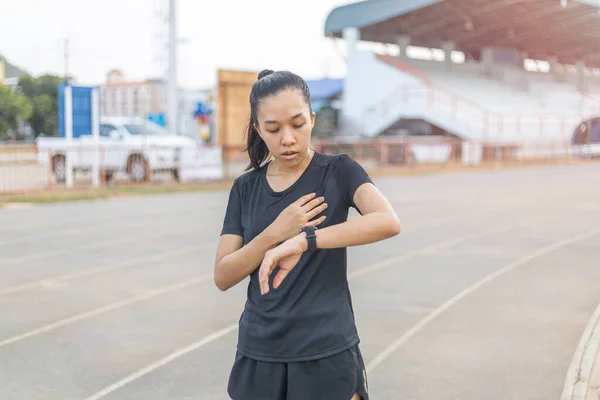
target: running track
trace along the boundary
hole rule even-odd
[[[390,198],[403,223],[403,233],[389,241],[349,250],[351,288],[373,399],[550,400],[559,399],[573,355],[591,316],[600,302],[600,164],[432,176],[378,179],[376,184]],[[229,399],[224,392],[236,345],[236,323],[243,306],[245,291],[244,283],[223,294],[212,283],[214,252],[228,193],[214,192],[56,205],[0,211],[0,400]]]

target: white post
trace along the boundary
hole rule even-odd
[[[352,111],[353,98],[355,100],[356,96],[354,88],[356,84],[353,82],[360,82],[362,79],[360,68],[356,68],[356,54],[358,54],[357,46],[360,39],[360,30],[356,27],[348,27],[343,29],[343,39],[345,40],[347,49],[346,63],[347,71],[346,79],[344,81],[344,87],[343,104],[340,119],[340,124],[345,136],[346,135],[364,134],[364,122],[362,116],[355,114],[357,113]]]
[[[100,183],[100,156],[99,125],[99,88],[93,88],[91,92],[91,117],[93,146],[92,153],[92,184],[94,187],[98,187]]]
[[[585,91],[587,90],[586,86],[585,69],[586,69],[585,64],[583,60],[578,60],[576,61],[577,81],[577,89],[580,91]]]
[[[494,48],[485,47],[481,49],[481,63],[483,66],[484,73],[491,76],[493,71],[494,65]]]
[[[169,36],[168,41],[169,65],[167,99],[167,115],[169,131],[174,134],[178,134],[178,127],[177,74],[177,40],[176,17],[176,0],[169,0]]]
[[[72,94],[72,87],[68,84],[66,85],[64,94],[65,108],[64,106],[65,114],[65,137],[66,141],[65,164],[66,171],[65,172],[65,179],[66,187],[69,188],[73,186],[73,169],[72,165],[73,153],[72,146],[73,148],[73,117]]]
[[[410,36],[406,35],[399,35],[397,39],[397,43],[399,47],[399,52],[398,57],[401,58],[407,58],[407,50],[410,44]]]
[[[450,41],[446,41],[442,43],[442,50],[443,48],[445,58],[444,59],[444,63],[447,70],[450,70],[452,67],[452,52],[453,52],[455,48],[455,44]]]
[[[356,51],[357,45],[360,39],[360,32],[358,28],[354,27],[348,27],[343,29],[343,38],[346,42],[347,50],[347,59],[349,63]]]

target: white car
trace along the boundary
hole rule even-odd
[[[94,156],[99,153],[100,167],[108,182],[115,172],[126,172],[132,181],[139,182],[147,180],[149,172],[158,172],[169,171],[178,179],[182,159],[193,159],[198,151],[196,142],[190,138],[172,134],[167,130],[149,121],[139,118],[106,117],[100,120],[99,147],[94,146],[94,140],[91,135],[83,135],[73,139],[71,149],[72,158],[71,162],[74,171],[87,171],[92,169],[92,161]],[[64,183],[66,176],[66,158],[68,143],[64,137],[41,137],[36,140],[39,163],[51,163],[56,181]]]

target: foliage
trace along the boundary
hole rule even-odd
[[[22,121],[27,120],[32,114],[32,106],[28,99],[23,95],[4,85],[0,85],[0,141],[8,139],[8,132],[11,130],[16,130]]]
[[[58,86],[61,82],[61,78],[57,76],[48,74],[35,78],[29,75],[22,76],[19,80],[19,86],[22,92],[29,100],[33,107],[33,111],[27,122],[31,125],[36,137],[42,134],[49,136],[58,136]]]

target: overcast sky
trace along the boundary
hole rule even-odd
[[[179,45],[179,85],[190,88],[206,88],[215,84],[217,67],[247,70],[274,69],[289,69],[308,78],[344,75],[343,42],[336,44],[323,36],[325,20],[330,11],[337,6],[353,2],[349,0],[178,0],[178,35],[185,41]],[[143,79],[156,75],[158,65],[156,58],[159,46],[156,38],[161,26],[156,15],[162,3],[166,9],[167,0],[0,0],[0,53],[12,63],[36,75],[48,72],[63,74],[65,69],[64,38],[70,38],[68,71],[82,84],[98,84],[103,82],[108,71],[114,68],[122,69],[128,79]]]

